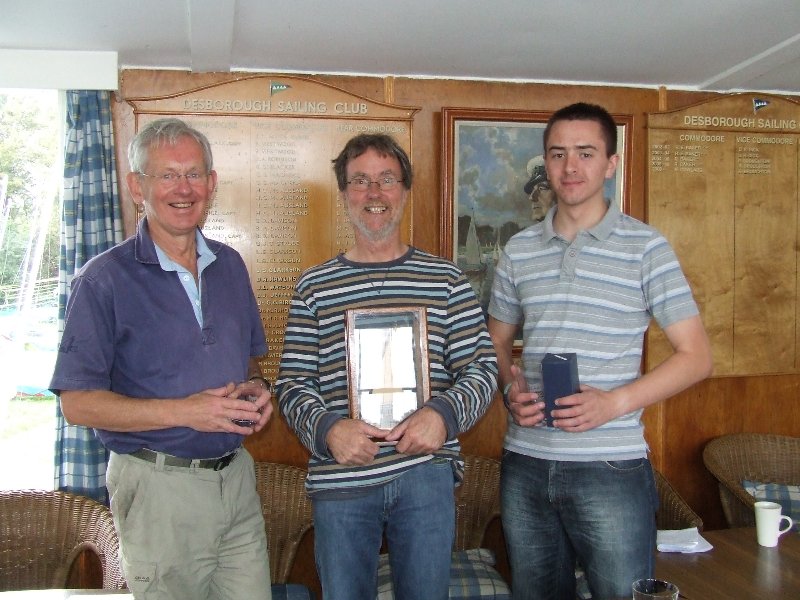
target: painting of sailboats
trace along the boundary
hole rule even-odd
[[[452,149],[446,153],[446,162],[452,160],[451,187],[444,193],[449,199],[450,214],[444,218],[452,218],[452,238],[450,247],[454,261],[466,274],[485,313],[488,309],[495,268],[502,249],[512,236],[543,219],[541,207],[534,201],[532,184],[545,179],[543,136],[548,114],[544,113],[528,113],[524,111],[497,111],[474,109],[444,109],[445,133],[452,133],[452,143],[445,141]],[[606,195],[622,204],[622,176],[606,181]],[[625,126],[618,128],[620,155],[626,146]],[[497,120],[497,116],[509,113],[511,120]],[[618,174],[624,172],[624,167],[619,167]]]

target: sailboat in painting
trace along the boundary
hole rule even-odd
[[[476,294],[479,295],[482,288],[487,266],[483,256],[473,214],[470,220],[462,256],[459,265],[467,276]]]
[[[485,262],[483,259],[481,247],[476,228],[474,217],[470,218],[463,257],[462,268],[467,272],[481,272],[485,270]]]

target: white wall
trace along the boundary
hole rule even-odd
[[[0,49],[0,88],[60,89],[65,90],[118,90],[118,61],[117,52],[105,51],[57,51]]]

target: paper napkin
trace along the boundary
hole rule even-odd
[[[692,553],[705,552],[714,548],[708,541],[701,536],[697,527],[678,530],[657,530],[657,549],[662,552],[669,552]]]

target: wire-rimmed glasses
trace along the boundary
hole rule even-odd
[[[398,178],[393,175],[385,175],[380,177],[375,182],[364,176],[356,175],[346,182],[351,188],[352,190],[361,192],[369,190],[369,189],[372,184],[376,184],[381,191],[388,191],[394,188],[397,184],[402,182],[404,180]]]
[[[209,174],[207,173],[192,172],[183,174],[175,172],[169,172],[162,174],[148,174],[140,171],[138,174],[152,179],[159,185],[164,188],[172,188],[177,186],[183,177],[191,186],[200,186],[205,184]]]

